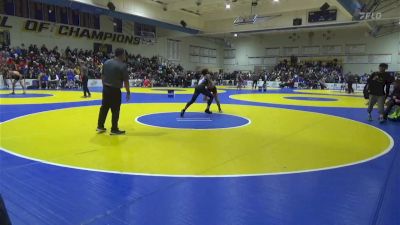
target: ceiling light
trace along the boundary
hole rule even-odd
[[[238,37],[238,34],[236,33],[234,33],[234,37]]]
[[[273,2],[279,2],[279,0],[273,0]]]
[[[226,9],[230,9],[231,7],[230,3],[226,3],[225,7]]]

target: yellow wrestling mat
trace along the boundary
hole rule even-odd
[[[301,172],[340,167],[360,163],[377,157],[389,151],[393,144],[392,138],[379,129],[369,125],[347,119],[322,114],[292,110],[252,106],[223,105],[224,113],[250,119],[252,124],[232,129],[214,130],[199,130],[160,128],[135,122],[135,118],[148,114],[169,112],[180,121],[178,112],[185,104],[126,104],[121,107],[120,128],[127,131],[126,136],[111,136],[107,133],[99,134],[95,132],[99,107],[94,106],[71,108],[43,112],[24,116],[0,124],[1,138],[1,148],[14,154],[48,163],[70,167],[99,171],[135,174],[178,176],[236,176]],[[194,104],[188,111],[204,112],[204,104]],[[366,137],[374,137],[374,142],[365,141]],[[214,119],[220,114],[210,115],[210,120]],[[110,113],[106,126],[109,130]]]
[[[133,93],[137,93],[156,94],[167,94],[167,92],[169,89],[173,89],[175,94],[193,94],[194,92],[194,88],[187,88],[169,87],[171,88],[163,87],[144,88],[136,87],[132,88],[131,86],[130,91]],[[218,93],[224,93],[227,91],[222,90],[218,90]],[[125,88],[120,89],[124,92],[126,92],[125,89]]]
[[[287,105],[307,106],[324,107],[335,107],[358,108],[367,108],[366,100],[362,98],[345,96],[329,96],[323,95],[301,94],[239,94],[228,96],[232,99],[254,102],[265,103]]]
[[[352,96],[363,96],[363,93],[358,91],[353,94],[349,94],[343,91],[335,90],[325,90],[301,89],[296,89],[298,90],[294,90],[294,92],[302,93],[317,94],[334,95]]]
[[[82,98],[84,92],[80,91],[73,91],[51,90],[27,90],[26,95],[22,94],[22,90],[15,90],[16,95],[11,95],[9,90],[0,90],[0,104],[39,104],[54,103],[77,102],[96,100],[101,100],[102,96],[102,93],[91,92],[91,98]]]

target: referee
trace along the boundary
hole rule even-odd
[[[100,109],[99,114],[97,132],[102,133],[106,131],[104,124],[109,110],[111,107],[112,116],[112,120],[111,135],[122,135],[126,132],[118,129],[118,124],[121,102],[121,89],[124,83],[126,91],[126,101],[130,101],[129,75],[128,76],[127,66],[125,63],[126,59],[126,55],[125,50],[121,48],[117,48],[115,51],[115,57],[106,61],[103,66],[102,75],[103,90],[102,95],[102,105]]]

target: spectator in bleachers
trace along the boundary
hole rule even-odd
[[[5,64],[18,66],[18,71],[23,74],[27,78],[33,79],[44,78],[44,75],[39,75],[44,72],[50,69],[58,75],[61,81],[68,69],[74,70],[75,75],[80,75],[80,70],[78,64],[79,61],[83,61],[88,70],[87,78],[94,79],[100,79],[102,65],[106,60],[111,58],[114,54],[106,54],[102,52],[95,52],[91,50],[73,49],[66,47],[64,51],[59,51],[58,47],[54,47],[53,49],[49,49],[46,45],[42,45],[39,49],[36,45],[30,44],[27,49],[24,45],[14,48],[10,48],[6,46],[1,46],[1,53],[0,58]],[[161,63],[158,57],[147,58],[140,55],[131,55],[127,54],[127,60],[131,78],[143,80],[148,74],[152,74],[152,83],[157,83],[162,86],[171,85],[176,85],[183,86],[188,84],[185,74],[181,65],[177,65],[165,63]],[[58,84],[61,86],[68,81],[64,78],[65,81]],[[81,83],[76,79],[77,84]],[[67,87],[71,87],[70,83]],[[50,76],[52,74],[46,74]]]
[[[143,87],[147,88],[151,87],[151,81],[146,77],[145,76],[143,83]]]
[[[59,77],[55,71],[49,70],[48,85],[48,89],[52,88],[57,89],[59,88],[59,81],[60,81]]]
[[[68,68],[70,69],[67,69],[66,73],[66,77],[67,81],[66,86],[67,87],[70,89],[73,89],[71,88],[75,87],[75,75],[72,69]]]
[[[388,116],[392,109],[395,105],[400,106],[400,80],[396,80],[394,83],[394,89],[389,96],[389,97],[386,103],[386,108],[384,114],[384,119],[386,120]]]

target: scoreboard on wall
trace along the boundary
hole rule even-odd
[[[336,21],[337,17],[337,10],[335,9],[330,9],[332,10],[316,11],[312,11],[308,13],[308,22],[310,23],[323,22],[332,21]]]

